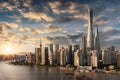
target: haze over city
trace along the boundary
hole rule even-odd
[[[87,34],[88,15],[87,14],[88,8],[92,8],[93,12],[93,26],[95,30],[97,26],[99,30],[100,44],[102,49],[103,48],[114,45],[116,49],[120,50],[120,44],[119,46],[120,40],[120,10],[119,12],[120,6],[120,1],[116,0],[108,0],[110,1],[105,0],[101,1],[102,0],[43,0],[45,1],[39,0],[0,0],[0,54],[14,53],[23,52],[34,52],[35,48],[35,47],[39,47],[40,39],[41,39],[43,45],[47,45],[51,43],[56,44],[65,45],[76,44],[80,44],[82,35],[83,32]]]

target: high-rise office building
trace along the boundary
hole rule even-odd
[[[39,44],[40,48],[35,48],[36,61],[36,65],[41,64],[41,60],[42,48],[42,44],[40,39],[40,46]]]
[[[116,51],[112,51],[109,49],[102,49],[102,58],[103,64],[112,64],[116,63]]]
[[[41,48],[35,48],[36,61],[36,65],[40,64],[41,60],[40,49]]]
[[[74,52],[77,52],[75,51],[80,50],[80,45],[72,45],[72,52],[73,58],[72,56],[72,61],[74,64]]]
[[[50,65],[53,65],[54,64],[53,59],[53,44],[50,44],[49,51],[49,61]]]
[[[59,64],[59,57],[58,59],[59,55],[59,45],[58,44],[54,44],[53,47],[53,58],[54,64]]]
[[[87,55],[86,48],[86,37],[84,33],[82,35],[82,41],[81,46],[82,44],[81,49],[81,54],[83,55],[82,59],[83,57],[82,61],[83,61],[82,65],[87,65],[87,61],[86,63],[87,59]]]
[[[41,65],[47,65],[48,63],[48,47],[42,47],[42,51],[41,58]]]
[[[60,50],[60,65],[64,66],[66,63],[66,52],[64,47],[63,46]]]
[[[79,57],[80,51],[78,49],[75,53],[74,51],[74,65],[76,66],[80,66],[80,55]]]
[[[91,50],[95,49],[94,48],[94,44],[93,31],[93,13],[92,9],[88,9],[88,27],[87,40],[87,48]]]
[[[97,50],[93,50],[92,52],[91,59],[91,66],[94,67],[98,67],[98,62],[97,59],[98,61],[97,57],[98,59],[97,54]]]
[[[120,67],[120,52],[117,52],[117,67]]]
[[[70,45],[69,48],[69,64],[74,64],[73,59],[73,55],[74,57],[72,49],[72,45]]]

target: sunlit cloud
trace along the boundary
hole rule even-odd
[[[18,24],[5,22],[0,22],[1,27],[6,28],[10,29],[9,28],[11,29],[12,28],[18,28],[19,27]]]
[[[35,12],[29,12],[27,13],[23,13],[22,15],[26,18],[31,19],[29,20],[34,20],[38,21],[42,20],[49,21],[53,21],[53,18],[49,16],[45,13]]]

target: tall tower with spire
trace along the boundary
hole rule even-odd
[[[40,48],[42,47],[41,38],[40,39],[40,46],[39,44]]]
[[[91,50],[95,49],[94,48],[94,44],[93,31],[93,13],[92,9],[89,8],[88,11],[88,28],[87,41],[87,48]]]
[[[98,28],[97,26],[95,33],[94,45],[94,49],[97,50],[97,54],[98,60],[99,61],[101,56],[100,55],[100,44],[99,35]]]

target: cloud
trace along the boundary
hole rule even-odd
[[[16,15],[12,16],[8,16],[11,18],[15,19],[16,22],[21,22],[21,17]]]
[[[83,32],[79,29],[77,29],[76,32],[78,33]]]
[[[0,33],[1,35],[3,30],[1,26],[0,25]]]
[[[107,18],[100,15],[101,16],[99,16],[95,19],[94,20],[94,26],[104,25],[110,22],[111,21]]]
[[[56,1],[52,2],[48,2],[48,4],[53,12],[53,13],[57,15],[64,14],[70,14],[66,16],[68,17],[63,17],[59,16],[61,17],[57,16],[59,17],[58,20],[58,21],[62,22],[66,21],[65,22],[69,21],[68,22],[72,20],[78,19],[82,19],[87,20],[87,18],[86,9],[90,6],[86,4],[79,4],[75,2],[71,2],[71,1],[63,3],[59,1]]]
[[[105,45],[112,45],[114,43],[114,45],[118,45],[119,43],[118,41],[120,41],[120,30],[119,29],[116,29],[114,27],[107,27],[102,30],[105,30],[100,33],[100,39],[101,39],[101,43],[104,47]],[[119,40],[117,41],[117,40]]]
[[[106,32],[114,30],[114,28],[110,26],[106,26],[108,27],[105,27],[101,30],[104,32]]]
[[[13,28],[18,28],[19,27],[18,24],[5,22],[0,22],[1,27],[4,28],[12,29]]]
[[[62,33],[66,33],[67,31],[61,28],[54,26],[51,25],[51,24],[47,24],[49,25],[46,25],[44,30],[42,31],[45,33],[55,33],[53,32]]]
[[[0,40],[3,41],[13,41],[16,37],[17,36],[13,33],[12,32],[3,30],[2,33],[1,35],[0,33]]]
[[[38,12],[30,12],[26,13],[22,13],[23,17],[33,20],[40,21],[40,20],[44,20],[48,22],[51,21],[53,21],[53,18],[49,16],[45,13],[41,12],[42,13]]]
[[[65,45],[76,44],[80,44],[81,36],[83,34],[76,34],[74,35],[67,35],[61,36],[47,37],[43,37],[42,40],[47,44],[52,44],[50,43],[55,44]]]
[[[56,2],[49,2],[48,4],[52,10],[55,14],[59,14],[63,12],[64,12],[66,11],[61,11],[58,9],[62,4],[58,1],[54,1]]]
[[[1,4],[0,2],[0,6],[1,8],[0,9],[6,9],[10,11],[12,11],[17,7],[12,5],[11,4],[6,2],[2,2]]]
[[[120,22],[120,16],[118,16],[117,21]]]

